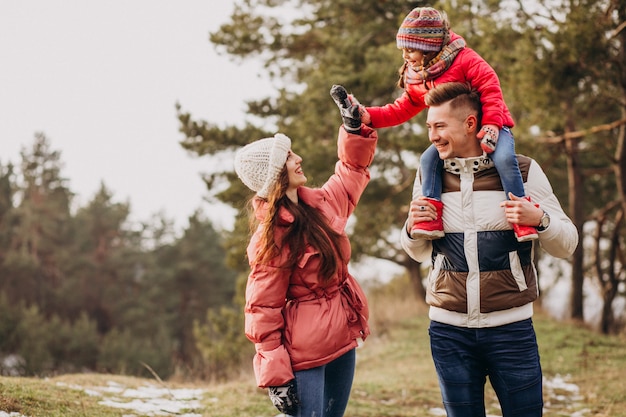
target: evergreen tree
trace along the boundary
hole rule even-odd
[[[196,348],[196,340],[193,332],[194,322],[205,323],[208,309],[217,311],[222,307],[231,305],[235,291],[236,276],[234,271],[225,267],[225,253],[221,245],[221,238],[210,221],[203,218],[198,212],[189,217],[189,225],[184,231],[182,237],[172,244],[157,249],[155,253],[156,267],[160,272],[158,282],[161,288],[161,305],[166,313],[168,326],[172,331],[171,336],[176,342],[175,361],[177,365],[193,369],[199,354]]]
[[[64,273],[67,278],[60,292],[63,299],[63,309],[62,314],[66,317],[75,317],[81,312],[87,312],[90,317],[97,322],[99,332],[103,334],[120,325],[125,324],[123,318],[127,301],[138,296],[138,283],[141,263],[140,242],[136,232],[129,231],[127,222],[131,207],[126,203],[116,203],[112,201],[113,194],[102,184],[87,206],[79,208],[72,222],[72,240],[63,263]]]
[[[624,182],[624,129],[626,111],[625,40],[626,2],[619,0],[604,1],[590,0],[576,1],[564,0],[547,6],[518,1],[515,13],[506,18],[494,6],[486,15],[495,17],[494,21],[483,20],[483,24],[502,27],[490,36],[482,36],[477,39],[493,57],[492,61],[505,69],[500,72],[504,88],[513,98],[518,149],[526,149],[541,162],[553,181],[556,192],[567,204],[569,215],[577,226],[582,240],[585,222],[592,220],[599,225],[610,225],[605,238],[598,234],[598,239],[608,240],[616,253],[625,253],[624,239],[613,239],[610,235],[624,236],[624,227],[620,222],[626,204]],[[622,282],[626,277],[625,265],[614,263],[603,272],[587,268],[585,259],[603,257],[600,253],[585,257],[584,248],[581,243],[573,257],[570,311],[573,318],[583,320],[583,286],[585,275],[596,275],[601,279],[602,295],[608,314],[620,279],[611,279],[608,271],[621,269]],[[615,220],[604,219],[611,207],[621,207],[615,214]],[[596,247],[604,245],[597,242]]]
[[[9,249],[11,239],[10,234],[12,221],[14,214],[14,204],[13,202],[16,190],[15,180],[13,172],[14,168],[10,162],[6,167],[0,162],[0,277],[2,275],[4,259],[5,255]]]
[[[73,195],[66,185],[66,179],[61,176],[62,166],[59,152],[51,149],[48,139],[42,134],[37,134],[31,149],[22,149],[20,169],[21,178],[15,194],[19,201],[6,223],[3,231],[4,239],[8,239],[8,247],[3,258],[2,269],[3,279],[0,285],[10,299],[38,305],[43,314],[51,314],[57,307],[56,291],[62,283],[58,253],[66,245],[69,235],[70,203]],[[5,189],[5,199],[12,194]]]
[[[343,84],[365,105],[379,105],[390,102],[400,93],[394,86],[401,57],[395,46],[395,35],[402,18],[415,6],[431,6],[447,11],[453,28],[492,65],[500,77],[505,97],[516,121],[515,133],[518,152],[536,157],[551,178],[556,194],[567,203],[567,210],[580,231],[592,212],[616,201],[624,205],[623,145],[624,93],[624,0],[564,0],[545,5],[541,2],[476,0],[427,2],[417,1],[330,1],[322,0],[300,1],[245,0],[239,3],[229,21],[209,36],[217,49],[238,61],[260,60],[277,90],[273,96],[248,103],[248,112],[292,137],[294,149],[305,157],[304,163],[313,185],[322,183],[332,168],[327,162],[334,159],[333,143],[338,116],[326,93],[332,84]],[[421,286],[421,269],[410,261],[397,246],[397,228],[404,223],[417,156],[429,144],[423,129],[423,114],[403,126],[380,130],[380,146],[374,162],[373,179],[358,208],[352,239],[355,255],[366,254],[393,261],[406,267],[418,292]],[[195,121],[179,107],[181,130],[186,136],[182,146],[200,154],[220,154],[274,132],[252,126],[218,128],[215,121]],[[571,311],[574,318],[582,318],[582,287],[585,271],[582,245],[573,258]],[[221,200],[243,210],[242,202],[249,194],[230,171],[212,176],[209,188],[224,180],[232,186],[217,195]],[[240,237],[230,237],[229,252],[240,260],[243,253]],[[236,235],[246,230],[244,224],[237,223]],[[620,249],[625,245],[621,239],[617,239]],[[242,211],[238,223],[246,219]],[[617,216],[611,224],[618,227]]]
[[[395,86],[402,57],[395,45],[395,34],[402,19],[413,7],[426,4],[420,1],[382,2],[371,0],[358,3],[347,1],[305,1],[241,1],[231,17],[232,21],[210,35],[211,42],[235,59],[261,59],[276,86],[276,95],[248,103],[248,113],[275,125],[277,130],[291,136],[293,149],[304,157],[303,164],[311,186],[321,185],[333,171],[336,158],[336,133],[341,120],[329,93],[332,84],[342,84],[364,104],[380,105],[393,100],[399,92]],[[420,268],[399,246],[397,236],[405,219],[419,152],[427,147],[428,141],[424,131],[418,123],[409,123],[381,131],[378,151],[374,162],[372,179],[357,208],[351,238],[355,262],[364,254],[403,265],[411,276],[419,300],[425,299]],[[187,149],[202,155],[208,154],[232,158],[232,150],[261,137],[271,136],[275,131],[250,125],[219,128],[216,121],[195,121],[179,107],[181,130],[187,138],[181,144]],[[244,202],[250,197],[250,192],[238,181],[232,170],[215,174],[206,180],[210,189],[226,182],[231,185],[224,191],[216,192],[216,197],[241,211],[236,221],[235,232],[227,240],[229,255],[245,270],[243,251],[248,233]]]

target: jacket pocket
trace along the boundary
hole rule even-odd
[[[309,262],[319,255],[319,252],[315,251],[310,247],[308,247],[304,254],[302,256],[299,260],[297,265],[299,269],[304,269]]]
[[[520,292],[524,291],[528,288],[527,285],[526,280],[522,266],[517,251],[510,251],[509,254],[509,259],[510,269],[514,279],[518,287]]]
[[[434,261],[428,277],[428,281],[430,288],[431,292],[436,292],[437,281],[441,271],[441,268],[445,259],[445,255],[441,254],[437,254]]]

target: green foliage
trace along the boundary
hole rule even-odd
[[[618,40],[610,35],[625,17],[607,18],[607,8],[618,6],[619,1],[603,2],[595,0],[563,1],[546,7],[540,6],[531,11],[529,5],[519,1],[515,13],[500,10],[496,1],[479,19],[475,16],[475,30],[465,33],[471,45],[483,55],[498,72],[506,98],[517,124],[514,130],[518,152],[530,154],[541,163],[551,179],[556,193],[563,201],[567,201],[568,193],[566,158],[570,155],[563,143],[550,144],[547,137],[584,129],[619,119],[625,92],[619,81],[620,66],[611,64],[615,59],[615,45]],[[617,143],[615,130],[584,136],[578,147],[581,153],[578,169],[585,179],[584,194],[594,198],[584,199],[585,212],[589,213],[615,198],[615,187],[611,184],[615,179],[609,169]],[[538,129],[540,133],[531,133],[531,128]]]
[[[247,368],[254,353],[254,348],[243,332],[244,324],[245,285],[247,280],[246,274],[241,274],[237,280],[236,293],[233,299],[233,306],[207,310],[205,321],[195,321],[193,331],[196,342],[196,346],[202,357],[202,375],[209,379],[222,381],[236,375],[241,371],[242,367]]]
[[[243,314],[241,309],[223,307],[217,311],[209,310],[204,324],[194,322],[194,334],[197,341],[197,346],[202,356],[203,362],[203,374],[209,379],[222,381],[237,374],[244,364],[249,366],[254,350],[253,346],[246,338],[243,331]]]
[[[23,359],[23,372],[28,375],[48,372],[52,369],[53,361],[52,353],[49,351],[48,346],[53,335],[47,326],[44,318],[37,307],[34,306],[23,310],[17,330],[17,337],[20,340],[18,353]]]
[[[15,348],[16,344],[15,336],[20,320],[20,316],[18,308],[14,303],[10,303],[4,293],[0,293],[0,317],[2,318],[0,321],[0,353],[5,352],[10,352]],[[0,364],[0,375],[5,373]]]
[[[138,338],[129,330],[122,330],[114,329],[103,338],[98,359],[97,369],[102,372],[125,375],[137,375],[147,377],[152,375],[151,369],[161,377],[170,376],[173,371],[173,365],[170,359],[170,353],[173,349],[171,338],[166,333],[165,328],[150,338]]]
[[[41,324],[46,333],[45,338],[39,341],[40,343],[47,341],[45,346],[53,360],[49,370],[55,372],[75,372],[85,369],[94,369],[98,355],[100,338],[97,331],[95,322],[89,319],[86,313],[81,313],[80,317],[73,323],[61,319],[55,315],[50,319]]]
[[[60,155],[43,135],[37,135],[31,148],[22,150],[22,160],[17,171],[0,166],[0,357],[15,359],[15,366],[2,369],[2,373],[36,375],[93,370],[148,375],[153,371],[164,378],[184,369],[184,376],[195,376],[195,364],[201,360],[192,331],[194,320],[204,321],[208,309],[229,305],[235,293],[236,272],[226,267],[222,238],[212,225],[198,213],[193,215],[181,236],[175,236],[167,219],[155,218],[144,224],[130,224],[130,204],[116,202],[112,192],[103,184],[87,205],[68,210],[72,194],[63,178]]]
[[[0,356],[20,355],[23,373],[39,375],[85,368],[146,375],[151,369],[163,378],[178,371],[185,376],[218,376],[237,364],[253,347],[243,339],[241,309],[247,264],[244,251],[248,236],[245,202],[251,195],[230,170],[206,175],[210,196],[239,209],[234,231],[224,236],[196,212],[180,237],[173,233],[169,219],[157,218],[139,225],[129,223],[130,204],[118,202],[104,184],[85,206],[74,207],[72,191],[63,175],[61,156],[43,134],[37,134],[31,146],[23,149],[19,163],[0,167]],[[343,84],[365,105],[381,105],[392,101],[400,92],[394,87],[401,58],[394,42],[398,24],[412,7],[432,4],[420,1],[241,0],[230,21],[209,36],[216,48],[239,61],[260,60],[276,88],[275,94],[248,103],[248,114],[264,123],[261,127],[245,121],[240,125],[221,127],[218,120],[196,121],[177,105],[183,148],[209,158],[231,158],[234,150],[253,140],[272,135],[276,129],[292,137],[294,150],[302,155],[310,185],[321,185],[332,171],[336,155],[335,139],[340,117],[328,94],[331,84]],[[527,10],[525,1],[511,2],[463,0],[432,3],[450,14],[453,29],[492,64],[500,76],[505,96],[517,122],[515,130],[518,151],[535,156],[545,168],[561,201],[568,197],[568,148],[549,139],[569,131],[589,129],[624,117],[626,99],[625,29],[625,0],[560,2],[549,9]],[[387,259],[419,272],[397,244],[397,228],[404,222],[418,155],[428,144],[421,115],[402,126],[382,130],[371,181],[356,211],[352,238],[355,260],[362,254]],[[626,181],[618,176],[621,128],[611,128],[588,133],[576,140],[580,157],[574,166],[584,180],[579,200],[584,208],[582,223],[619,198],[616,192]],[[374,325],[383,327],[390,319],[382,316]]]
[[[593,214],[618,200],[624,205],[626,177],[623,160],[626,156],[618,154],[624,147],[619,128],[595,130],[572,141],[552,140],[555,136],[605,125],[624,117],[626,113],[626,58],[624,54],[626,10],[624,0],[566,0],[548,5],[539,2],[532,6],[526,1],[473,0],[425,2],[421,1],[346,1],[247,0],[238,2],[230,21],[209,35],[210,41],[220,51],[237,61],[260,61],[276,89],[272,96],[248,102],[248,113],[293,138],[293,149],[304,157],[303,165],[311,186],[321,185],[332,171],[335,154],[334,136],[340,120],[327,92],[332,84],[342,84],[365,105],[381,105],[391,102],[401,93],[395,86],[401,57],[394,43],[399,23],[414,6],[433,6],[448,12],[453,30],[490,63],[499,75],[505,99],[516,121],[515,132],[517,152],[532,156],[541,164],[551,181],[555,192],[580,230]],[[356,220],[351,238],[355,260],[364,255],[386,259],[405,267],[410,274],[418,270],[397,244],[397,229],[404,222],[418,156],[429,144],[423,127],[424,113],[402,126],[379,130],[380,142],[372,169],[372,181],[355,211]],[[219,128],[216,121],[192,122],[189,114],[179,114],[182,132],[188,136],[182,145],[197,154],[222,157],[243,144],[262,137],[252,126]],[[244,258],[244,201],[250,194],[229,170],[214,175],[206,184],[211,188],[219,184],[222,191],[214,197],[240,210],[235,235],[227,238],[229,263]],[[572,280],[575,295],[582,292],[582,255],[576,252]],[[419,277],[413,274],[412,281],[419,285]]]
[[[237,60],[257,59],[262,61],[277,89],[273,96],[249,102],[247,113],[275,126],[277,130],[291,137],[294,151],[304,156],[303,166],[311,186],[321,186],[333,171],[336,158],[336,135],[341,119],[329,93],[332,84],[343,84],[364,104],[383,104],[391,101],[399,93],[395,87],[402,58],[395,46],[395,36],[399,22],[413,7],[426,4],[420,1],[384,2],[370,0],[356,4],[346,1],[258,1],[240,1],[229,21],[210,35],[210,41],[220,50]],[[393,243],[399,225],[404,221],[415,169],[416,153],[425,148],[428,143],[423,130],[417,136],[410,124],[380,131],[379,149],[373,167],[373,179],[355,213],[356,222],[352,236],[354,260],[364,254],[387,259],[400,264],[410,262],[405,253]],[[216,158],[231,157],[234,150],[247,143],[274,134],[247,124],[243,127],[230,126],[219,128],[216,121],[192,121],[190,114],[179,112],[181,131],[188,137],[181,143],[187,150]],[[248,235],[245,202],[251,194],[229,169],[206,178],[209,189],[218,188],[226,190],[212,195],[239,210],[234,232],[225,239],[230,264],[245,269],[245,247]]]
[[[7,353],[14,354],[15,363],[11,366],[0,367],[0,373],[5,374],[44,375],[61,372],[74,372],[86,369],[95,369],[96,361],[100,339],[96,330],[95,323],[88,318],[84,313],[72,323],[55,315],[50,319],[46,319],[36,306],[26,307],[22,304],[10,305],[3,293],[0,297],[0,312],[3,318],[0,328],[0,357]]]

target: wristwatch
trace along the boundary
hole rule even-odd
[[[537,225],[537,230],[541,232],[545,230],[549,227],[550,223],[550,217],[548,213],[544,210],[538,226]]]

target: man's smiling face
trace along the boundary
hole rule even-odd
[[[477,120],[475,115],[471,114],[467,114],[467,110],[461,109],[452,109],[449,101],[441,105],[435,106],[429,108],[426,124],[428,129],[429,140],[434,144],[438,151],[441,159],[445,159],[457,157],[472,157],[482,155],[482,150],[479,142],[476,138],[477,128]]]

